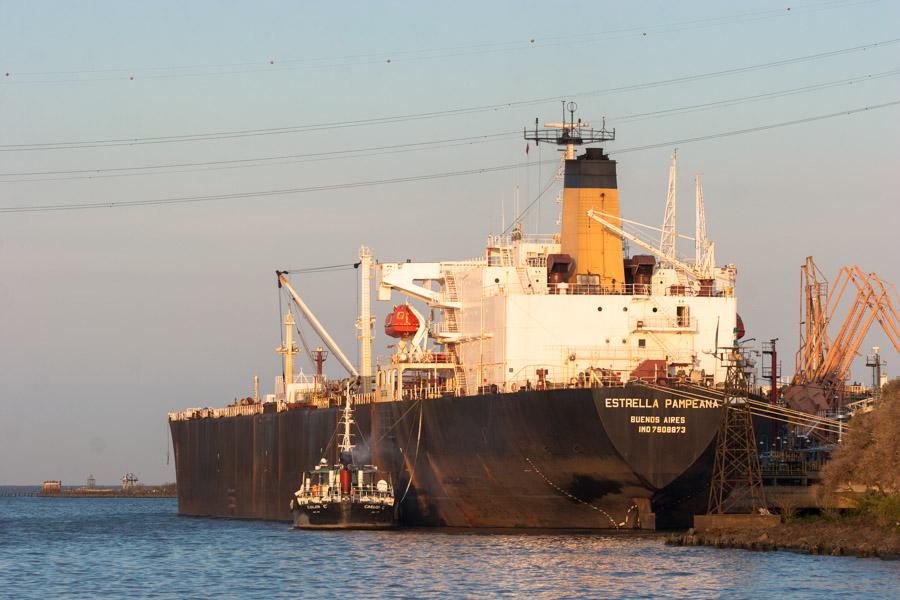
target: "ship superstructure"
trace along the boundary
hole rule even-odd
[[[519,221],[510,233],[489,236],[483,256],[470,261],[375,263],[377,299],[390,302],[393,292],[424,303],[435,317],[430,323],[420,318],[420,331],[379,368],[376,385],[379,400],[397,400],[420,393],[470,395],[490,391],[513,392],[522,389],[622,385],[632,380],[680,379],[711,386],[724,382],[726,370],[714,354],[719,344],[730,343],[737,326],[734,266],[714,267],[712,245],[706,238],[702,191],[697,180],[697,256],[690,262],[675,255],[674,203],[674,155],[667,206],[668,231],[664,224],[658,248],[625,231],[619,207],[615,161],[597,147],[576,156],[576,145],[613,139],[615,131],[595,130],[572,118],[525,134],[530,140],[558,142],[565,149],[561,232],[548,235],[525,234]],[[625,257],[623,239],[643,249],[644,253]],[[427,351],[425,333],[442,349],[438,352]]]

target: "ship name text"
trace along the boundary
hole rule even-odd
[[[604,400],[605,408],[655,409],[662,407],[669,409],[702,409],[719,408],[718,400],[712,399],[678,398],[653,399],[645,398],[608,398]]]

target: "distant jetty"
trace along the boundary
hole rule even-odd
[[[88,498],[171,498],[176,497],[176,484],[169,483],[161,485],[136,485],[125,488],[115,487],[78,487],[68,488],[60,487],[53,489],[45,487],[34,495],[41,497]]]

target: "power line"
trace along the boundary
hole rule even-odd
[[[761,100],[776,98],[803,93],[880,79],[900,74],[900,68],[889,71],[820,83],[789,89],[691,105],[628,115],[608,117],[608,120],[618,123],[699,111],[711,108],[726,107]]]
[[[801,13],[813,13],[876,3],[882,0],[858,0],[850,2],[838,0],[827,1],[775,9],[769,9],[667,23],[560,35],[524,37],[518,40],[419,49],[373,52],[341,56],[255,60],[221,63],[140,67],[33,71],[6,70],[4,74],[5,84],[39,84],[120,81],[133,80],[138,73],[158,73],[140,77],[142,79],[161,79],[257,73],[268,73],[301,69],[320,69],[431,60],[525,50],[535,48],[580,45],[612,41],[625,38],[672,33],[753,21],[787,17]],[[102,77],[34,80],[18,80],[17,77],[90,75],[111,75]]]
[[[0,145],[0,152],[72,149],[202,141],[307,132],[376,125],[511,109],[560,101],[560,96],[553,96],[500,103],[383,117],[271,128],[224,131],[178,135],[90,140]],[[887,40],[830,51],[739,67],[660,80],[570,94],[566,97],[592,97],[672,85],[806,62],[898,44],[900,37]]]
[[[357,154],[368,153],[372,155],[389,154],[399,150],[410,151],[466,145],[474,143],[507,139],[521,135],[521,131],[512,131],[474,136],[398,144],[319,152],[226,160],[179,163],[171,163],[125,167],[105,167],[86,169],[0,173],[0,177],[16,177],[93,174],[92,178],[103,173],[120,173],[112,176],[122,176],[132,171],[149,171],[174,168],[213,166],[249,167],[263,166],[270,161],[287,161],[275,164],[285,164],[321,160],[334,160],[340,158],[357,158]],[[72,178],[43,178],[39,179],[11,180],[5,182],[34,181],[58,181]],[[140,174],[170,174],[171,170],[159,173],[137,173]],[[182,172],[189,172],[195,169],[190,169]]]
[[[668,141],[616,150],[609,150],[610,154],[616,154],[639,151],[695,142],[715,139],[757,132],[806,123],[871,111],[900,104],[900,100],[894,100],[888,102],[826,114],[748,128]]]
[[[527,167],[529,163],[516,163],[497,166],[422,175],[314,186],[224,194],[143,200],[61,204],[33,206],[6,207],[0,208],[0,213],[35,212],[129,207],[140,206],[194,203],[221,200],[255,198],[344,189],[348,189],[427,180],[439,179],[501,171]]]
[[[54,181],[116,177],[135,175],[154,175],[265,166],[274,161],[276,165],[345,158],[353,158],[360,153],[369,153],[373,156],[396,153],[395,150],[407,151],[425,149],[438,149],[474,143],[507,139],[520,134],[516,131],[447,139],[311,153],[282,155],[229,160],[161,164],[124,167],[103,167],[81,169],[0,173],[0,177],[30,177],[26,179],[13,179],[0,182],[7,183]],[[875,80],[900,74],[900,69],[802,86],[795,88],[691,105],[608,118],[620,122],[673,115],[775,98]],[[211,167],[223,167],[214,169],[196,169],[188,167]],[[85,175],[73,177],[55,177],[59,175]],[[177,171],[160,171],[164,169],[185,169]]]
[[[900,42],[900,37],[889,40],[831,51],[796,57],[741,67],[733,68],[693,75],[684,76],[647,83],[640,83],[612,88],[600,89],[575,95],[579,97],[597,96],[627,91],[631,91],[713,78],[794,64],[838,56],[844,54],[863,51],[895,44]]]
[[[0,213],[14,213],[60,211],[194,203],[222,200],[266,197],[343,189],[348,189],[456,177],[525,168],[537,163],[515,163],[505,165],[421,175],[336,184],[225,194],[128,201],[121,201],[25,206],[1,207]],[[850,115],[900,105],[900,99],[889,102],[778,123],[663,142],[620,150],[617,153],[629,152],[727,137]],[[555,159],[541,162],[540,164],[556,164]],[[534,200],[526,209],[534,205]]]
[[[556,102],[558,97],[505,103],[382,117],[272,128],[211,132],[196,134],[75,141],[0,145],[0,152],[15,151],[74,149],[201,141],[294,133],[300,133],[374,125],[391,124],[401,122],[500,110],[543,103],[551,101]]]

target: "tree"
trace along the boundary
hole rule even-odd
[[[843,486],[850,482],[867,486],[888,494],[900,492],[900,430],[900,378],[894,378],[882,388],[881,400],[873,411],[853,417],[848,424],[849,430],[845,436],[843,446],[833,454],[832,459],[825,467],[823,475],[826,483],[832,488]]]

